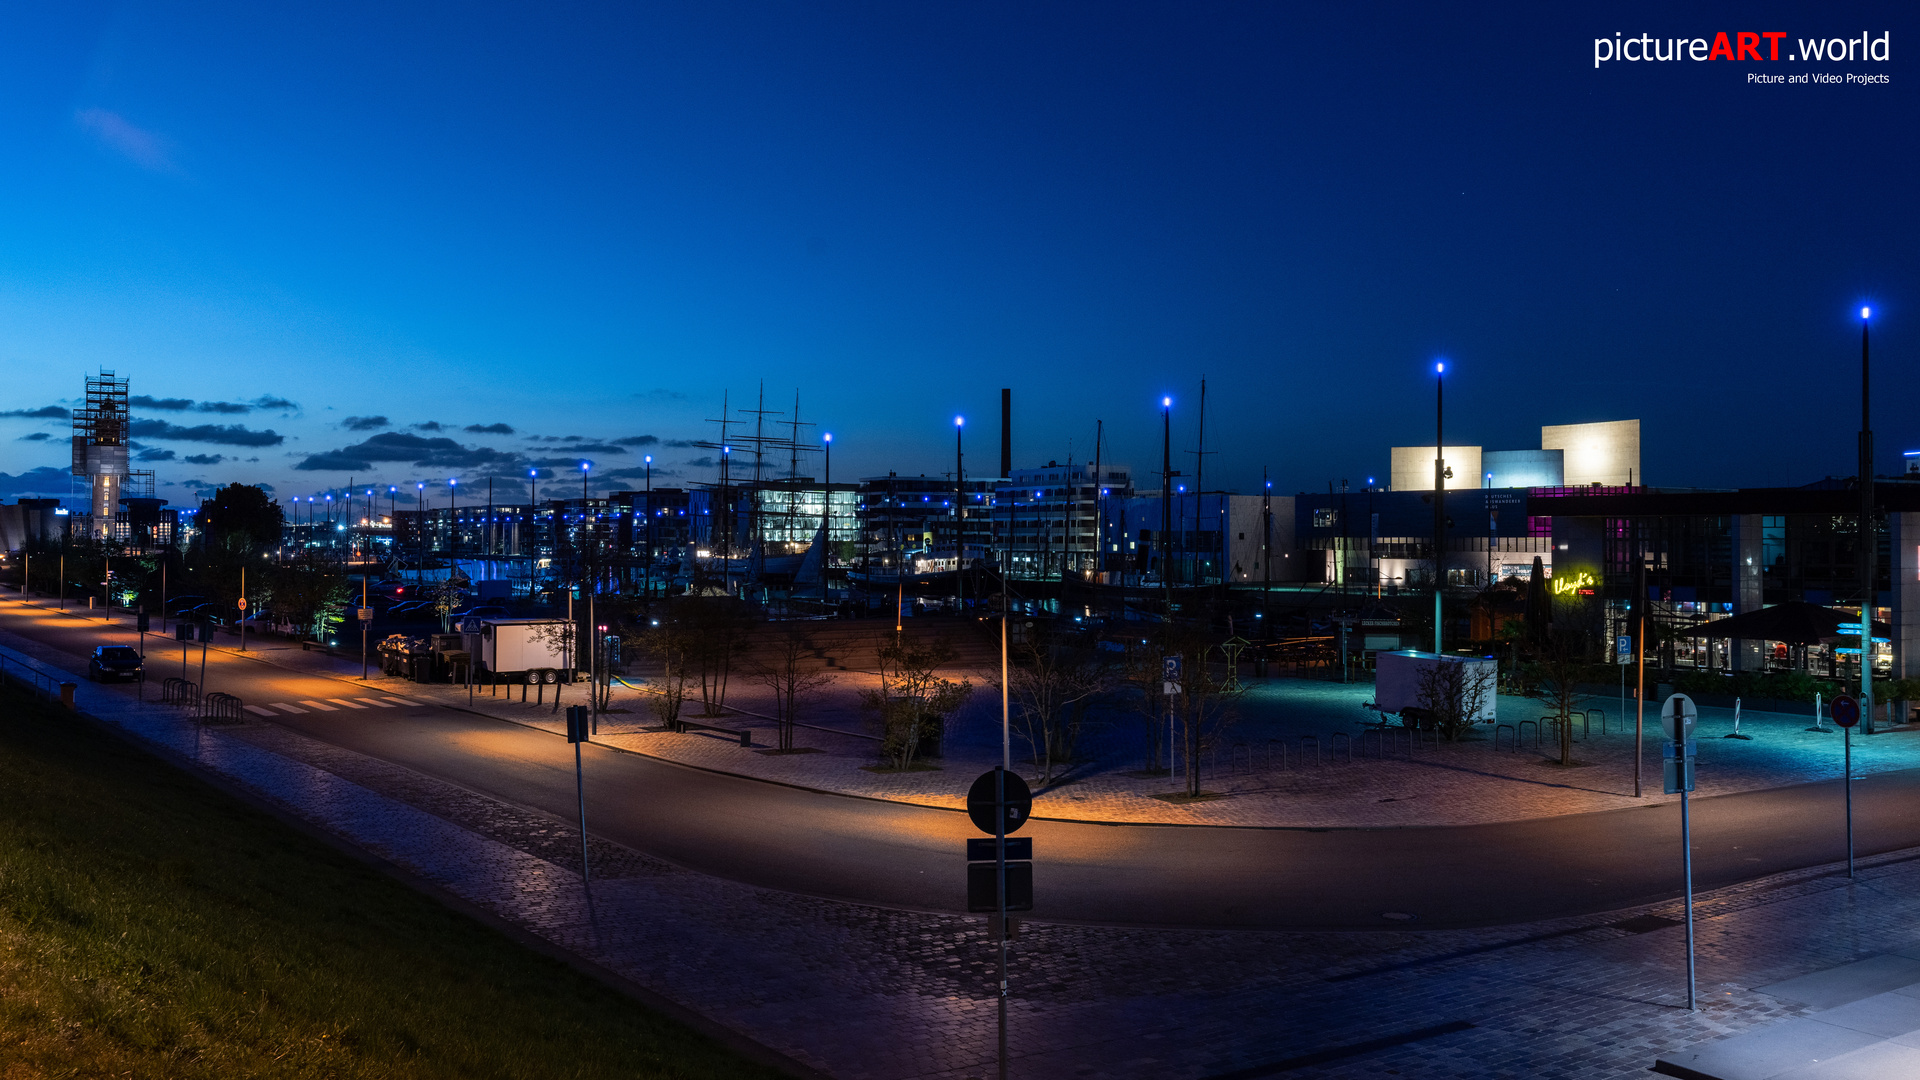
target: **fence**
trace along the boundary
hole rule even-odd
[[[50,702],[61,697],[60,687],[65,680],[60,677],[63,673],[51,674],[40,669],[38,664],[0,653],[0,682],[12,682],[28,689]]]

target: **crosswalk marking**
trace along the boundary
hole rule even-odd
[[[300,708],[290,704],[282,703],[274,703],[271,707],[288,714],[305,714],[308,710]]]
[[[367,707],[351,700],[345,699],[326,699],[337,705],[350,709],[359,709],[363,710]]]
[[[378,699],[371,698],[356,699],[366,704],[379,708],[393,708],[392,703]]]
[[[303,700],[300,704],[322,711],[338,711],[337,707],[320,701],[310,700]]]
[[[386,700],[394,704],[410,706],[422,706],[424,703],[396,697],[390,697],[384,700]]]
[[[244,705],[243,707],[248,711],[261,716],[273,716],[277,715],[272,710],[256,705]]]

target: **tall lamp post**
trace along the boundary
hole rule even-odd
[[[582,501],[580,557],[580,583],[586,586],[586,575],[588,568],[587,549],[592,539],[589,503],[588,504],[589,477],[591,466],[591,461],[581,461],[583,492]],[[593,588],[597,589],[597,581]]]
[[[1861,363],[1862,416],[1859,438],[1859,483],[1861,506],[1858,525],[1861,560],[1862,597],[1860,635],[1860,661],[1861,707],[1866,718],[1866,734],[1874,734],[1875,724],[1872,691],[1872,625],[1877,596],[1877,540],[1874,527],[1874,487],[1873,436],[1870,423],[1869,369],[1869,344],[1868,333],[1871,308],[1864,306],[1859,310],[1862,324]]]
[[[823,606],[830,601],[828,578],[829,558],[831,550],[831,528],[832,506],[831,477],[831,458],[832,434],[828,432],[822,435],[824,459],[822,545],[820,568]]]
[[[653,459],[650,454],[644,457],[645,469],[646,509],[647,516],[643,531],[643,546],[646,562],[643,579],[646,597],[651,597],[651,569],[653,558],[653,551],[651,537],[652,521],[656,512],[651,500],[651,467]]]
[[[1444,362],[1436,362],[1436,448],[1434,494],[1434,576],[1433,591],[1435,624],[1434,631],[1434,653],[1442,652],[1443,640],[1444,533],[1445,529],[1444,494],[1445,474],[1443,425],[1444,421],[1443,398]]]
[[[1162,578],[1165,621],[1168,628],[1168,643],[1170,644],[1171,613],[1170,538],[1172,519],[1172,477],[1170,450],[1170,419],[1171,397],[1163,397],[1163,469],[1161,529],[1159,538],[1160,554],[1160,574]]]
[[[417,525],[419,559],[416,572],[416,583],[422,583],[425,579],[425,565],[427,548],[426,527],[427,523],[425,515],[424,482],[416,482],[416,505],[418,518]]]
[[[449,581],[457,568],[457,521],[455,513],[457,478],[449,478]]]
[[[962,438],[965,418],[957,415],[954,419],[956,438],[955,492],[954,496],[956,521],[956,612],[964,615],[965,517]]]

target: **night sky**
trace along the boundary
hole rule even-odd
[[[505,499],[529,465],[576,475],[579,457],[622,488],[650,451],[659,483],[711,481],[705,450],[674,444],[715,437],[723,390],[740,409],[756,394],[835,435],[834,477],[951,470],[954,415],[968,416],[969,473],[997,471],[999,388],[1015,389],[1015,465],[1088,457],[1104,420],[1107,457],[1155,484],[1162,395],[1175,397],[1175,453],[1191,469],[1202,376],[1207,379],[1208,486],[1317,490],[1386,473],[1389,446],[1432,439],[1433,361],[1448,360],[1448,441],[1529,449],[1543,424],[1640,417],[1647,479],[1660,486],[1790,485],[1853,471],[1860,308],[1873,305],[1879,470],[1920,446],[1912,324],[1920,319],[1912,4],[1399,5],[728,4],[591,5],[15,5],[0,18],[0,411],[0,494],[66,493],[66,423],[48,407],[69,407],[96,366],[132,377],[141,457],[176,503],[227,480],[269,483],[281,497],[367,483],[497,485]],[[1781,60],[1593,64],[1596,36],[1703,37],[1785,31]],[[1797,40],[1890,35],[1889,61],[1799,62]],[[1886,85],[1751,85],[1749,74],[1886,74]]]

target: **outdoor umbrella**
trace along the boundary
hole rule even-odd
[[[1853,623],[1854,617],[1846,613],[1816,604],[1790,601],[1726,618],[1714,620],[1683,630],[1683,634],[1700,637],[1771,641],[1803,646],[1843,638],[1857,638],[1857,633],[1841,632],[1842,624]],[[1875,621],[1873,629],[1876,636],[1891,636],[1887,624]]]
[[[1542,557],[1536,556],[1533,561],[1527,594],[1526,627],[1529,639],[1535,642],[1545,641],[1549,633],[1552,615],[1551,600],[1547,585]]]

